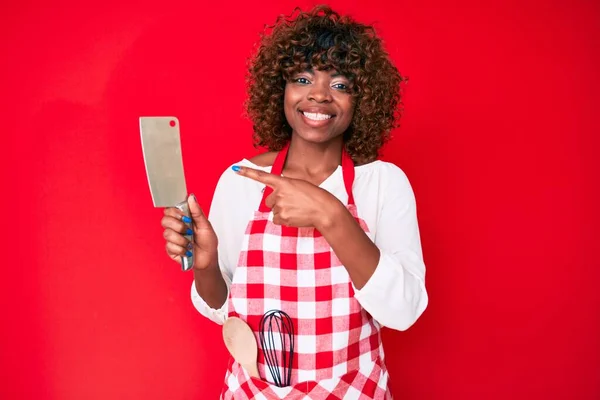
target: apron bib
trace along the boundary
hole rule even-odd
[[[256,399],[329,399],[361,400],[366,399],[388,400],[392,398],[387,386],[388,374],[383,361],[384,357],[380,334],[380,325],[363,309],[355,298],[350,276],[325,239],[316,229],[279,226],[272,222],[272,214],[264,201],[273,191],[266,186],[259,209],[247,226],[237,268],[234,274],[228,300],[229,315],[243,319],[253,330],[258,344],[258,368],[261,379],[250,377],[247,371],[232,358],[229,363],[221,396],[221,400]],[[262,316],[270,310],[281,310],[288,314],[293,323],[294,352],[290,386],[278,387],[265,361],[265,355],[260,346],[259,327]],[[354,178],[354,163],[344,150],[342,158],[342,171],[348,198],[347,208],[368,235],[368,226],[358,216],[352,193]],[[271,174],[281,175],[289,148],[288,144],[276,157]]]

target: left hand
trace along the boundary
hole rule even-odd
[[[262,183],[272,188],[273,192],[265,199],[265,203],[273,211],[273,222],[278,225],[294,227],[314,227],[318,229],[328,224],[341,204],[335,197],[325,190],[303,180],[278,176],[273,174],[247,167],[240,167],[238,174]]]

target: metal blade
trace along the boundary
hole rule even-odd
[[[184,173],[181,149],[179,121],[174,117],[140,117],[140,130],[143,154],[152,199],[155,207],[172,207],[186,200],[187,196],[187,191]]]

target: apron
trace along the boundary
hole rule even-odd
[[[251,377],[245,369],[231,357],[221,395],[221,400],[256,399],[284,399],[288,400],[327,399],[361,400],[366,399],[388,400],[392,398],[387,384],[388,379],[380,333],[380,325],[363,309],[355,298],[350,276],[325,239],[316,229],[279,226],[272,222],[272,214],[264,201],[273,191],[266,186],[259,209],[247,226],[238,264],[232,280],[228,302],[228,315],[242,318],[253,329],[258,345],[258,370],[262,380]],[[285,311],[293,321],[294,351],[290,386],[278,387],[265,363],[265,355],[261,348],[258,333],[261,316],[272,309]],[[352,191],[354,176],[354,163],[344,150],[342,158],[343,179],[348,196],[347,208],[369,236],[367,224],[358,217]],[[276,157],[271,174],[281,175],[289,147],[289,143]]]

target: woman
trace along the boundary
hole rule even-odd
[[[327,7],[318,7],[307,13],[300,12],[294,19],[279,18],[269,34],[265,35],[249,69],[248,113],[253,122],[255,143],[270,150],[249,160],[244,159],[223,173],[216,187],[208,220],[192,194],[188,200],[193,222],[194,244],[184,238],[190,220],[174,208],[166,209],[162,221],[168,256],[177,261],[190,250],[195,251],[194,279],[192,301],[200,313],[221,325],[229,315],[239,317],[248,323],[258,339],[259,324],[264,314],[273,309],[285,312],[293,322],[295,348],[290,380],[282,386],[265,363],[265,356],[259,345],[258,365],[261,379],[251,378],[246,370],[232,360],[227,372],[222,393],[223,398],[391,399],[380,334],[383,325],[395,330],[407,330],[425,310],[428,299],[424,283],[425,275],[413,192],[405,174],[393,164],[377,160],[378,152],[399,120],[401,76],[391,62],[373,28],[339,15]]]

